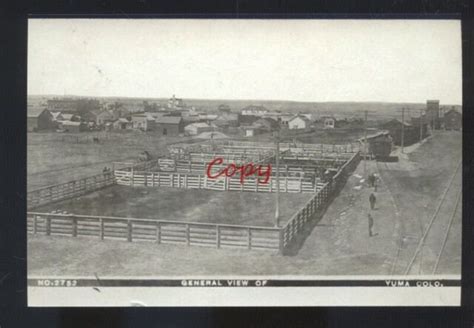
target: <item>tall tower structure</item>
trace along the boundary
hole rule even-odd
[[[426,116],[428,121],[428,123],[431,127],[433,129],[439,129],[440,125],[440,108],[439,104],[440,104],[439,100],[427,100]]]

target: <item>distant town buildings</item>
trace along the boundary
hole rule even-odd
[[[174,94],[168,101],[167,106],[170,109],[181,109],[185,107],[183,99],[180,98],[176,98]]]
[[[256,106],[252,105],[246,107],[241,110],[241,115],[249,115],[262,116],[268,114],[269,111],[264,107],[262,106]]]

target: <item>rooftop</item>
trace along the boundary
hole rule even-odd
[[[179,124],[182,120],[183,119],[179,116],[163,116],[156,119],[157,124],[158,123],[171,124]]]

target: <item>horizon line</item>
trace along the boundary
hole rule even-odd
[[[256,99],[244,98],[240,99],[224,98],[211,98],[175,97],[178,99],[200,100],[204,101],[208,100],[213,101],[244,101],[267,102],[281,102],[304,103],[312,104],[313,103],[375,103],[398,104],[426,104],[426,101],[431,100],[439,100],[441,105],[462,106],[462,103],[442,103],[441,100],[433,98],[426,99],[424,102],[404,101],[393,101],[371,100],[364,100],[350,101],[352,100],[338,101],[334,100],[328,101],[306,101],[296,100],[274,99]],[[94,98],[118,98],[141,99],[169,99],[172,97],[152,97],[148,96],[144,97],[138,96],[94,96],[88,95],[68,94],[64,95],[56,94],[28,94],[27,97],[36,96],[49,97],[51,96],[64,98],[71,97]]]

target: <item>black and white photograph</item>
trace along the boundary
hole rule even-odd
[[[28,19],[27,110],[27,262],[29,306],[343,306],[355,305],[460,306],[462,218],[462,61],[460,20],[450,19],[290,19]]]

